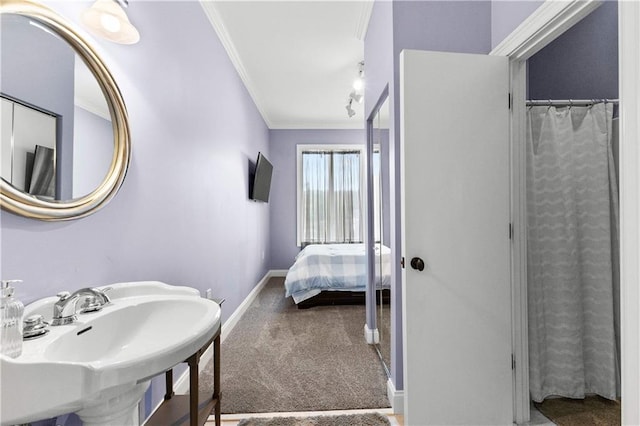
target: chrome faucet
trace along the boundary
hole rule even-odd
[[[67,291],[56,294],[59,299],[54,305],[51,325],[55,326],[73,323],[77,318],[77,312],[84,313],[99,311],[106,305],[110,303],[110,298],[104,293],[112,288],[108,287],[102,290],[95,288],[85,288],[78,290],[71,294]],[[78,308],[78,301],[82,301],[81,305]]]

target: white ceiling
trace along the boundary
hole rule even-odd
[[[200,1],[204,9],[269,128],[274,129],[364,129],[363,104],[352,103],[357,115],[349,118],[345,109],[353,81],[358,76],[358,64],[364,57],[364,38],[373,6],[373,0],[231,1]]]

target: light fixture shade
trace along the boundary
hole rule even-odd
[[[358,63],[358,75],[356,79],[354,80],[353,85],[353,89],[357,92],[363,91],[365,82],[364,81],[364,61],[362,61]]]
[[[363,99],[363,95],[358,93],[354,90],[349,95],[351,99],[359,103],[361,103]]]
[[[356,113],[352,108],[351,103],[350,101],[346,106],[345,108],[346,108],[348,115],[349,118],[353,117]]]
[[[352,86],[354,90],[359,91],[361,91],[364,87],[364,81],[362,77],[357,77],[354,81]]]
[[[120,5],[113,0],[97,0],[91,7],[82,14],[82,21],[90,31],[99,36],[111,41],[122,44],[134,44],[138,42],[140,38],[139,32],[130,22],[125,12]]]

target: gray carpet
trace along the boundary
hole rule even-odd
[[[391,310],[389,303],[386,303],[381,306],[377,305],[377,323],[379,331],[379,336],[380,342],[378,346],[384,363],[385,363],[389,370],[391,367],[391,356],[390,315]]]
[[[312,411],[389,407],[386,391],[387,379],[376,352],[364,339],[365,306],[329,306],[298,310],[292,300],[284,297],[284,278],[271,278],[221,346],[221,400],[223,413],[246,413]],[[211,391],[211,362],[200,375],[201,390]]]
[[[377,413],[368,413],[366,414],[332,416],[318,416],[303,418],[290,417],[270,418],[254,418],[244,419],[239,422],[237,426],[381,426],[390,425],[388,418]]]

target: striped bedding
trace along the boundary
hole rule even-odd
[[[324,244],[306,246],[296,257],[294,264],[288,271],[285,281],[285,297],[291,296],[295,303],[299,303],[324,291],[366,291],[366,260],[364,244]],[[376,249],[376,257],[378,261],[382,255],[382,274],[380,274],[380,262],[376,261],[376,275],[382,288],[390,288],[390,248],[377,244]]]

